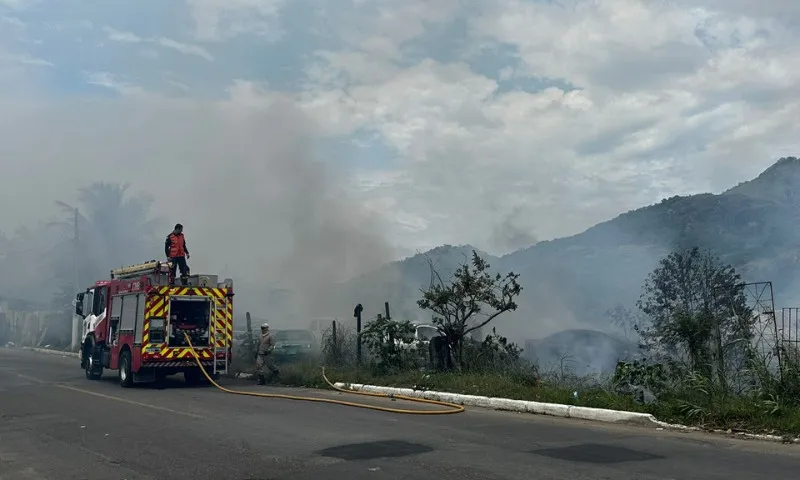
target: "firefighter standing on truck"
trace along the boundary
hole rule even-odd
[[[272,352],[276,344],[269,331],[269,325],[265,323],[261,325],[261,335],[256,354],[256,371],[257,381],[260,386],[266,384],[264,372],[265,367],[269,369],[271,373],[270,380],[280,374],[272,358]]]
[[[173,285],[177,267],[180,269],[181,283],[186,286],[189,274],[189,268],[186,260],[190,257],[183,232],[183,227],[180,223],[175,225],[174,229],[167,237],[165,243],[165,255],[171,263],[170,268],[170,275],[171,283]]]

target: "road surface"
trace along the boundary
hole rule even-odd
[[[732,439],[704,434],[660,431],[650,428],[611,425],[525,414],[500,413],[473,408],[462,414],[438,416],[407,416],[331,405],[230,395],[209,387],[187,388],[179,375],[162,389],[143,387],[125,390],[116,383],[115,372],[106,372],[104,381],[87,381],[75,358],[0,348],[0,480],[156,480],[168,479],[220,480],[393,479],[416,480],[635,480],[744,480],[797,478],[800,467],[800,446]],[[306,390],[303,394],[358,400],[363,397]],[[236,388],[257,390],[253,383],[228,381]],[[399,402],[375,398],[377,404],[398,406]],[[297,394],[296,390],[274,388],[260,390]]]

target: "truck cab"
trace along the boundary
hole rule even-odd
[[[74,314],[79,317],[82,325],[81,336],[81,344],[83,344],[88,334],[94,332],[98,324],[105,318],[107,311],[107,301],[108,289],[107,282],[100,281],[83,292],[78,293],[74,302],[75,309]]]

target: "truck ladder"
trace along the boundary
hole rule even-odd
[[[224,326],[215,321],[212,321],[213,329],[213,343],[214,347],[213,352],[213,374],[228,374],[228,354],[230,347],[227,341],[227,333]],[[226,308],[226,305],[219,301],[214,301],[214,311],[222,311]],[[223,354],[223,359],[218,358],[218,354]],[[215,313],[213,318],[218,318],[216,312]],[[226,346],[220,346],[220,339],[222,344]]]
[[[228,355],[229,347],[218,347],[215,343],[214,352],[214,361],[213,372],[215,375],[220,374],[228,374]],[[224,354],[223,359],[217,358],[220,353]]]
[[[111,270],[111,279],[129,279],[138,277],[144,275],[154,273],[161,265],[157,260],[151,260],[151,261],[119,268]]]

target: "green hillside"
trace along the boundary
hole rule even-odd
[[[672,197],[656,204],[625,213],[571,237],[542,242],[499,258],[487,256],[493,268],[518,271],[524,288],[518,312],[498,320],[497,327],[506,330],[516,338],[535,338],[569,328],[607,328],[604,311],[619,303],[631,306],[639,296],[641,284],[660,258],[676,248],[694,246],[709,248],[740,269],[748,281],[774,281],[777,308],[800,304],[797,269],[800,244],[800,193],[800,159],[792,157],[782,159],[753,180],[741,184],[719,195],[705,194]],[[429,255],[444,273],[449,273],[473,247],[467,246],[445,246],[390,264],[341,286],[331,304],[335,309],[349,308],[350,299],[358,298],[368,311],[378,312],[384,300],[391,302],[396,316],[425,319],[415,306],[421,288],[430,281],[430,272],[424,255]]]

